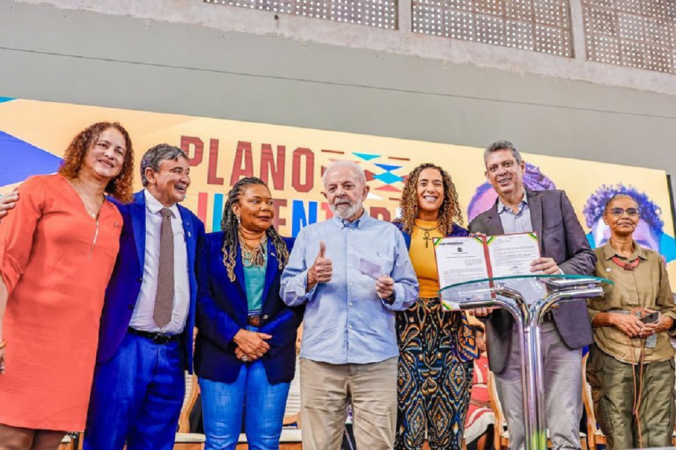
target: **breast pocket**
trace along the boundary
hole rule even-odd
[[[384,248],[375,250],[374,258],[373,262],[381,266],[382,271],[382,275],[386,275],[390,276],[394,268],[394,256],[391,249]]]

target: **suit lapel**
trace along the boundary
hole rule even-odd
[[[543,216],[541,198],[539,193],[527,190],[528,204],[530,212],[533,231],[537,233],[540,250],[542,255],[544,250],[543,245]]]
[[[262,308],[264,308],[269,289],[272,284],[272,281],[276,275],[278,271],[278,263],[276,250],[270,238],[267,241],[266,255],[267,253],[267,263],[265,275],[265,282],[263,291],[262,302]]]
[[[245,278],[242,258],[240,249],[240,245],[238,243],[237,248],[236,263],[234,268],[234,272],[238,286],[240,290],[241,298],[244,299],[244,310],[248,312],[248,304],[246,291]]]
[[[486,235],[499,235],[504,234],[504,230],[497,210],[497,204],[498,206],[497,199],[492,208],[487,211],[486,222]]]
[[[137,254],[141,269],[143,270],[144,266],[146,235],[146,211],[144,191],[134,194],[134,201],[130,206],[130,210],[132,221],[132,229],[136,246]]]
[[[186,243],[186,247],[188,258],[188,268],[194,268],[196,248],[196,238],[194,230],[193,230],[191,218],[188,210],[177,204],[179,212],[181,216],[184,233],[184,238]]]

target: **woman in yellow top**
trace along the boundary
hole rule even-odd
[[[587,300],[588,309],[594,334],[594,343],[590,348],[586,371],[592,392],[597,420],[607,439],[607,448],[612,449],[670,447],[674,422],[674,350],[670,341],[676,310],[664,261],[660,254],[641,246],[632,238],[640,219],[640,208],[635,199],[626,195],[618,195],[608,200],[602,218],[611,230],[609,242],[595,250],[598,258],[594,275],[612,280],[615,284],[604,286],[604,297]]]
[[[443,312],[438,292],[440,288],[432,239],[448,236],[468,236],[468,231],[458,225],[462,220],[456,189],[449,174],[440,167],[429,162],[416,167],[409,175],[402,195],[401,206],[402,216],[396,224],[403,233],[420,287],[420,300],[410,308],[397,314],[397,327],[400,352],[398,380],[398,401],[399,407],[395,450],[422,449],[426,434],[431,449],[461,449],[465,419],[468,409],[473,371],[473,361],[478,355],[475,339],[464,312]]]

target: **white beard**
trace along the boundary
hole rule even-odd
[[[335,216],[341,219],[345,220],[353,216],[359,211],[362,206],[362,202],[360,199],[358,202],[352,205],[348,208],[342,208],[338,209],[333,205],[329,205],[331,210]]]

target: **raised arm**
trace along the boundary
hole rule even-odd
[[[391,302],[386,299],[381,300],[386,309],[397,311],[404,310],[411,306],[417,301],[419,293],[419,288],[416,274],[412,265],[403,235],[397,231],[395,235],[395,258],[393,268],[390,276],[394,283],[394,298]]]
[[[307,237],[306,229],[305,228],[300,231],[297,237],[293,248],[290,254],[289,261],[283,272],[280,284],[280,295],[283,301],[289,306],[299,306],[312,299],[317,286],[318,279],[308,279],[309,268],[306,263]]]

